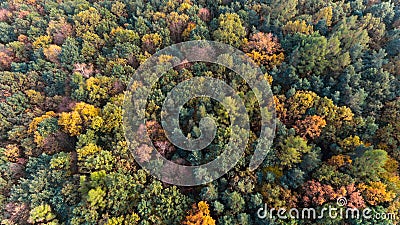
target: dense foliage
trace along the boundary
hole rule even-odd
[[[5,0],[0,2],[0,218],[1,224],[215,224],[399,224],[400,169],[400,3],[394,0],[278,0],[274,1],[192,0],[169,1],[165,0],[134,1],[130,0]],[[244,158],[230,172],[214,182],[198,187],[179,187],[162,183],[143,171],[133,159],[123,134],[122,119],[124,91],[137,67],[158,50],[179,42],[202,39],[222,42],[241,49],[260,66],[273,90],[278,120],[274,145],[262,166],[252,173],[247,168],[254,145],[249,144]],[[213,115],[218,125],[216,140],[202,152],[187,152],[172,145],[165,136],[160,123],[160,108],[169,90],[184,80],[197,76],[209,76],[227,81],[244,100],[251,120],[250,142],[256,141],[259,133],[259,112],[252,93],[247,84],[232,72],[220,66],[203,63],[192,63],[170,71],[159,80],[147,105],[147,128],[154,144],[164,156],[182,164],[199,165],[212,160],[220,154],[230,136],[228,112],[217,102],[207,98],[190,100],[180,114],[183,133],[192,137],[199,136],[198,120],[207,115]],[[396,214],[396,220],[369,221],[326,218],[308,221],[291,219],[259,219],[256,211],[266,203],[271,207],[327,207],[335,204],[338,197],[347,197],[347,207],[370,208],[375,212]],[[141,145],[142,159],[146,161],[149,149]]]

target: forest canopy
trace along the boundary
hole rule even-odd
[[[107,224],[111,225],[190,224],[248,225],[253,224],[385,224],[400,224],[400,194],[400,2],[395,0],[216,0],[116,0],[3,0],[0,6],[0,224]],[[260,67],[273,92],[277,118],[276,136],[265,160],[257,170],[249,172],[248,165],[260,132],[260,111],[248,84],[232,71],[218,65],[200,62],[186,64],[168,71],[155,85],[146,107],[146,127],[153,144],[164,157],[183,165],[199,165],[209,162],[221,154],[231,134],[229,114],[221,104],[211,98],[196,98],[188,102],[180,113],[180,125],[184,134],[190,137],[200,137],[199,120],[207,115],[215,118],[217,129],[215,139],[206,149],[198,152],[188,152],[172,144],[166,136],[160,121],[161,106],[169,91],[181,82],[197,76],[213,77],[227,82],[244,101],[250,120],[249,143],[243,157],[235,167],[219,179],[207,184],[193,187],[181,187],[161,182],[142,169],[135,160],[124,136],[123,117],[124,93],[135,72],[151,55],[168,46],[191,40],[211,40],[230,45],[242,51]],[[274,208],[312,207],[318,209],[336,205],[337,198],[347,198],[346,207],[369,208],[375,213],[395,215],[395,219],[371,219],[321,218],[309,220],[272,218],[259,218],[256,211],[265,204]],[[141,161],[149,160],[149,146],[137,146]],[[169,56],[163,56],[159,61],[168,62]]]

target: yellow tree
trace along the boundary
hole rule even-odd
[[[123,3],[119,1],[114,1],[114,2],[111,8],[111,12],[118,16],[118,17],[122,17],[127,16],[126,5]]]
[[[135,225],[139,223],[140,219],[139,215],[133,212],[133,213],[129,215],[116,217],[111,217],[113,218],[108,219],[106,225]]]
[[[346,138],[341,141],[339,141],[339,144],[342,149],[348,152],[348,151],[352,151],[357,147],[364,144],[361,140],[359,136],[355,135],[356,136],[351,136]]]
[[[367,185],[365,184],[361,184],[360,183],[359,188],[363,193],[364,197],[368,203],[372,205],[376,205],[387,202],[391,202],[395,197],[395,193],[389,190],[387,190],[387,185],[379,181],[375,182],[371,182]]]
[[[99,117],[100,111],[101,110],[92,105],[82,102],[80,102],[75,105],[72,112],[62,112],[59,118],[58,123],[64,130],[64,131],[72,136],[75,136],[80,135],[84,127],[86,127],[90,126],[92,122],[95,118]]]
[[[161,36],[159,34],[155,33],[153,34],[145,34],[142,38],[142,48],[146,51],[152,54],[156,51],[156,49],[160,47],[162,42]]]
[[[187,225],[215,225],[215,221],[210,215],[209,207],[207,203],[203,201],[201,201],[196,205],[195,203],[192,207],[192,209],[189,213],[185,220],[182,224]]]
[[[45,48],[49,46],[49,45],[52,41],[51,36],[41,36],[37,38],[32,44],[32,45],[34,49]]]
[[[52,111],[48,111],[50,112],[47,112],[43,115],[39,117],[34,118],[30,124],[29,125],[28,132],[34,134],[34,140],[36,144],[40,146],[43,144],[43,140],[44,138],[40,133],[38,130],[38,127],[40,123],[47,119],[54,118],[56,117],[56,113]]]
[[[314,15],[314,23],[318,23],[318,21],[323,20],[325,20],[328,27],[332,25],[332,19],[333,13],[332,6],[328,6],[328,7],[323,8],[319,10],[319,12]]]
[[[288,109],[287,111],[289,118],[293,120],[300,119],[306,112],[309,108],[313,107],[315,103],[319,98],[316,93],[309,91],[297,91],[292,97],[287,100]]]
[[[100,23],[101,19],[100,13],[95,8],[91,7],[87,10],[83,11],[74,16],[75,26],[76,35],[81,37],[84,33],[89,32],[94,32],[97,25]]]
[[[49,47],[43,49],[43,52],[47,59],[52,62],[55,63],[59,62],[58,61],[58,57],[60,54],[62,50],[59,46],[51,44]]]
[[[271,69],[275,66],[280,65],[284,60],[284,55],[279,42],[277,38],[270,33],[266,34],[266,33],[259,32],[251,35],[249,40],[245,45],[244,43],[243,49],[247,54],[250,57],[258,64],[261,65],[261,64],[267,67],[267,69]]]
[[[105,76],[99,76],[95,77],[90,77],[90,78],[86,80],[86,88],[88,92],[89,96],[89,102],[95,105],[99,106],[104,101],[105,101],[110,98],[111,93],[115,79]]]
[[[343,155],[335,155],[337,156],[332,156],[327,162],[328,164],[334,166],[338,168],[341,167],[348,165],[349,165],[353,162],[352,161],[350,157],[351,156]]]
[[[313,32],[313,26],[311,25],[307,25],[305,21],[304,20],[302,21],[297,20],[293,22],[291,21],[289,21],[283,28],[283,32],[286,34],[302,33],[308,35],[312,34]]]
[[[245,29],[240,18],[237,14],[233,13],[228,13],[224,14],[221,14],[218,19],[218,21],[219,25],[217,30],[213,33],[214,38],[218,41],[237,47],[241,46],[244,41],[244,40],[246,33]]]

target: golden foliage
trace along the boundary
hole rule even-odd
[[[82,11],[78,13],[78,14],[74,16],[75,26],[76,35],[81,37],[84,33],[89,32],[94,32],[97,25],[100,23],[101,19],[101,15],[97,10],[96,8],[92,7],[91,6],[88,10]]]
[[[291,191],[290,189],[286,189],[282,187],[279,185],[274,185],[269,183],[262,185],[262,188],[261,193],[264,199],[265,203],[269,206],[276,208],[280,208],[284,207],[287,208],[291,208],[296,207],[297,202],[297,198],[296,193]]]
[[[43,102],[45,98],[40,92],[30,89],[31,90],[26,90],[25,93],[29,99],[31,103],[36,104],[42,103]]]
[[[49,47],[43,49],[43,52],[47,59],[52,62],[54,63],[58,62],[58,57],[62,50],[62,48],[56,45],[52,45],[54,44],[50,45],[49,46]]]
[[[186,11],[187,10],[191,8],[192,6],[190,1],[186,0],[182,3],[181,3],[177,10],[180,12]]]
[[[39,124],[46,119],[53,118],[57,116],[55,112],[51,111],[47,112],[43,115],[39,117],[34,118],[30,124],[29,125],[28,132],[34,134],[34,142],[40,146],[42,146],[44,138],[37,130]]]
[[[99,116],[100,112],[100,110],[94,106],[83,102],[80,102],[75,105],[72,112],[65,112],[61,113],[60,118],[59,116],[58,124],[63,127],[64,131],[71,135],[71,136],[75,136],[80,135],[84,126],[89,126],[93,120],[95,118]]]
[[[165,13],[161,12],[155,12],[153,15],[153,20],[156,21],[162,18],[164,19],[166,17]]]
[[[349,156],[345,155],[335,155],[337,156],[333,156],[329,159],[328,159],[327,163],[334,166],[338,167],[347,166],[345,165],[350,165],[352,162],[351,158]]]
[[[287,101],[288,105],[288,112],[290,117],[294,119],[299,119],[305,114],[308,109],[313,107],[315,103],[318,99],[319,98],[316,93],[309,91],[298,91]]]
[[[78,103],[77,103],[74,108],[74,111],[78,112],[82,118],[84,122],[84,123],[88,123],[89,121],[93,120],[93,118],[99,115],[100,111],[101,110],[92,105],[82,102]]]
[[[9,144],[11,145],[7,145],[3,154],[9,160],[7,161],[13,162],[17,162],[18,158],[20,158],[22,153],[21,149],[15,144]]]
[[[314,19],[314,23],[318,23],[318,21],[323,20],[325,20],[328,27],[332,25],[332,19],[333,13],[332,6],[328,6],[328,7],[323,8],[319,10],[319,12],[315,14]]]
[[[182,224],[187,225],[215,225],[215,221],[210,215],[209,207],[207,203],[204,201],[200,201],[197,205],[193,203],[192,209],[189,213],[185,220]]]
[[[343,140],[339,142],[339,146],[345,150],[346,151],[351,151],[355,149],[357,147],[363,144],[364,144],[361,140],[359,136],[355,135],[356,136],[351,136],[346,138]]]
[[[301,33],[308,35],[312,34],[313,32],[313,26],[311,25],[307,25],[305,21],[304,20],[302,21],[297,20],[293,22],[291,21],[289,21],[283,28],[283,30],[284,34],[288,34]]]
[[[270,56],[268,55],[264,55],[254,50],[252,52],[245,54],[247,55],[251,58],[259,65],[269,65],[268,68],[271,68],[271,66],[279,65],[284,61],[284,57],[285,58],[283,53],[279,53],[278,55],[275,54]]]
[[[284,121],[286,118],[287,114],[287,110],[285,106],[285,100],[286,100],[284,95],[275,96],[274,94],[273,98],[274,98],[276,112],[277,116],[280,121]]]
[[[156,33],[152,34],[145,34],[142,38],[142,45],[143,49],[149,52],[153,53],[156,49],[160,47],[162,43],[162,40],[160,35]]]
[[[113,78],[108,77],[104,76],[99,76],[95,77],[90,77],[90,78],[86,80],[86,89],[88,90],[89,94],[89,98],[92,103],[96,103],[96,105],[102,101],[108,99],[110,96],[114,81]]]
[[[127,15],[126,10],[126,5],[123,3],[119,1],[115,1],[111,8],[111,12],[120,17],[125,16]]]
[[[102,149],[98,146],[94,144],[91,143],[86,146],[77,150],[78,161],[79,160],[84,160],[87,156],[92,155],[101,151]]]
[[[45,36],[41,36],[36,39],[32,44],[33,48],[36,49],[43,48],[47,48],[50,44],[52,41],[51,36],[47,36],[49,35]]]
[[[189,22],[185,30],[183,31],[182,36],[187,39],[188,38],[189,38],[191,31],[195,29],[196,28],[196,24],[192,22]]]
[[[37,130],[37,128],[38,124],[42,122],[44,120],[49,118],[56,117],[56,113],[52,111],[48,111],[50,112],[47,112],[43,115],[39,117],[34,118],[32,121],[29,125],[28,132],[31,133],[32,133]]]
[[[174,58],[173,56],[169,55],[160,55],[158,58],[158,62],[161,63],[163,63],[168,62]]]
[[[370,182],[369,185],[363,184],[363,183],[358,185],[358,187],[363,193],[365,199],[369,204],[373,205],[377,205],[385,202],[389,202],[393,200],[394,199],[396,195],[394,192],[387,190],[387,185],[379,181],[375,182]]]
[[[140,219],[139,215],[133,212],[132,214],[124,216],[114,217],[108,219],[106,224],[104,225],[133,225],[138,224],[138,223]]]
[[[243,49],[247,54],[251,58],[259,65],[264,65],[267,69],[271,69],[275,66],[278,66],[284,61],[285,57],[282,50],[277,38],[270,33],[265,33],[259,32],[251,35],[248,42],[243,45]]]
[[[68,133],[72,136],[76,136],[80,134],[82,130],[82,124],[83,122],[78,112],[74,111],[72,112],[67,113],[65,112],[61,113],[60,117],[58,121],[58,124],[64,128],[64,131]]]

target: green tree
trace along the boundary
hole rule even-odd
[[[312,148],[311,146],[307,145],[307,140],[306,142],[303,138],[296,136],[291,136],[284,140],[284,142],[279,144],[278,157],[280,161],[280,165],[283,167],[288,167],[290,168],[294,166],[294,164],[301,163],[303,154],[310,152]]]
[[[242,45],[246,34],[245,28],[243,27],[242,22],[240,18],[237,14],[233,13],[227,13],[225,14],[221,14],[218,19],[218,28],[213,34],[214,39],[221,42],[231,45],[235,47],[238,47]]]
[[[388,159],[388,155],[386,151],[382,150],[368,150],[360,157],[355,159],[351,171],[354,177],[358,180],[364,182],[375,181],[379,181],[381,176],[385,171],[384,166]]]
[[[46,204],[47,205],[41,205],[36,207],[31,210],[29,220],[27,220],[31,223],[35,224],[37,223],[49,225],[55,225],[59,224],[57,218],[56,220],[56,215],[53,214],[50,206]]]
[[[70,70],[72,70],[75,63],[81,62],[82,58],[81,53],[78,42],[73,38],[69,37],[68,37],[62,46],[62,50],[60,56],[60,61],[64,67]]]

